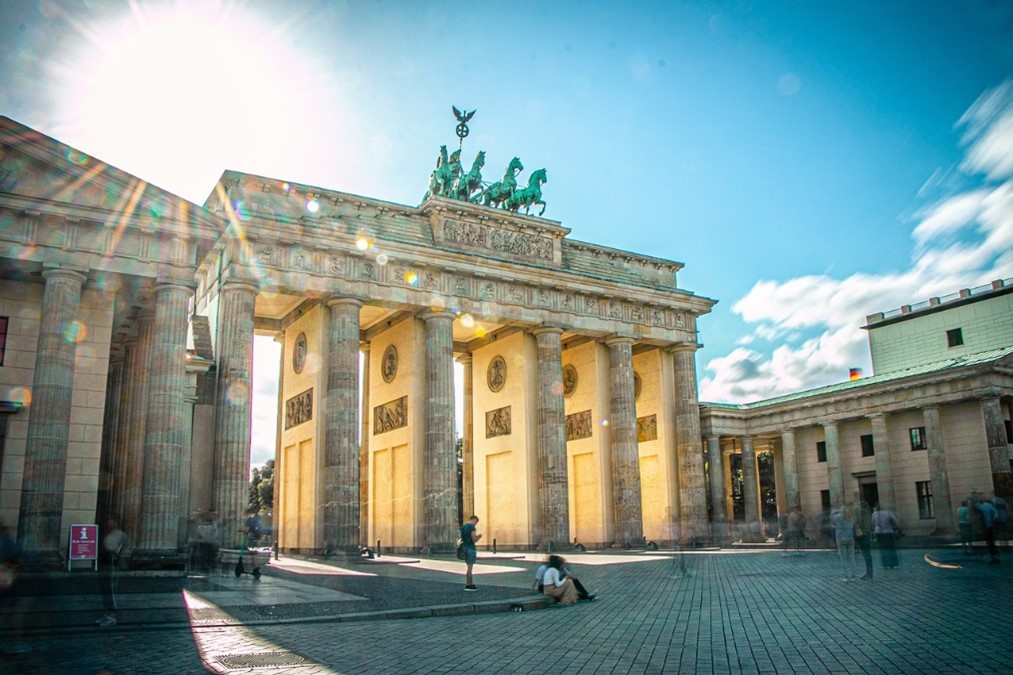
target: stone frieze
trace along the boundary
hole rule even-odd
[[[373,435],[379,435],[400,428],[406,427],[408,418],[407,411],[407,395],[400,398],[374,407],[373,424]]]
[[[288,399],[285,404],[285,430],[290,429],[312,419],[313,408],[312,403],[312,388]]]
[[[571,441],[592,437],[591,411],[587,410],[567,415],[565,420],[566,440]]]

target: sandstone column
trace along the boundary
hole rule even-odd
[[[936,526],[936,534],[951,534],[955,532],[953,519],[954,513],[950,492],[945,451],[943,443],[939,408],[935,406],[929,406],[923,409],[923,418],[926,431],[927,450],[932,489],[933,510]]]
[[[462,487],[463,517],[467,518],[474,513],[474,407],[473,358],[470,353],[460,356],[457,360],[463,367],[463,402],[462,457]]]
[[[562,329],[555,326],[544,326],[533,331],[537,342],[537,414],[538,424],[539,512],[541,523],[541,540],[538,547],[557,550],[569,544],[569,521],[567,459],[561,353],[561,341]]]
[[[255,285],[239,281],[226,281],[220,291],[220,304],[218,321],[217,352],[218,375],[217,379],[213,493],[212,505],[217,513],[225,547],[240,546],[245,512],[248,502],[252,413],[251,409],[254,307],[255,297],[258,291]]]
[[[116,515],[112,509],[113,493],[115,486],[115,465],[120,412],[119,402],[123,385],[124,365],[122,354],[118,354],[110,363],[107,382],[100,463],[96,521],[100,527],[100,534],[105,531],[105,524],[110,517]]]
[[[720,436],[711,434],[707,436],[707,442],[709,475],[711,492],[710,496],[712,525],[712,536],[718,542],[724,541],[727,537],[727,530],[728,522],[726,504],[726,494],[724,476],[725,471],[720,440]]]
[[[135,542],[141,541],[141,496],[144,462],[145,431],[153,338],[154,313],[144,310],[138,318],[138,339],[130,353],[130,368],[128,431],[124,439],[126,447],[123,453],[125,474],[122,511],[124,532]]]
[[[132,369],[133,355],[137,348],[137,339],[133,338],[125,341],[122,346],[122,372],[119,396],[113,403],[119,410],[116,421],[117,429],[112,450],[113,457],[112,470],[113,474],[112,487],[109,499],[109,515],[117,518],[122,529],[127,532],[124,516],[124,501],[127,478],[127,463],[129,451],[128,437],[130,426],[130,415],[133,389],[136,381],[136,373]]]
[[[273,479],[272,501],[273,505],[272,514],[272,539],[275,544],[281,541],[282,513],[282,507],[280,499],[281,490],[282,460],[283,451],[282,444],[282,435],[284,427],[284,406],[283,393],[285,389],[285,367],[286,363],[285,342],[285,332],[280,332],[274,339],[280,346],[280,351],[278,373],[278,386],[276,420],[275,461]]]
[[[708,530],[705,480],[695,362],[695,352],[699,346],[695,344],[680,344],[671,348],[675,367],[676,393],[675,401],[676,411],[676,447],[680,493],[681,527],[680,541],[686,542],[698,537],[704,537]]]
[[[359,493],[359,547],[369,547],[369,509],[370,487],[369,454],[369,436],[370,424],[369,417],[370,395],[370,342],[362,341],[359,346],[362,362],[362,378],[360,402]]]
[[[141,523],[138,549],[148,556],[171,555],[177,553],[180,504],[180,490],[185,424],[183,418],[185,411],[184,393],[186,382],[185,368],[188,301],[193,293],[190,288],[177,282],[160,283],[155,290],[155,316],[153,329],[145,430],[143,479],[141,485]]]
[[[748,436],[742,436],[740,439],[742,450],[741,463],[742,461],[743,482],[744,518],[751,537],[754,530],[753,524],[760,521],[758,497],[758,491],[756,456],[752,438]]]
[[[324,402],[325,428],[324,467],[324,538],[327,546],[336,549],[352,550],[357,548],[359,539],[359,470],[360,466],[358,437],[359,333],[359,313],[363,303],[358,300],[345,298],[334,298],[327,301],[330,316],[328,339],[326,397]]]
[[[1003,497],[1008,503],[1013,499],[1013,476],[1008,457],[1008,442],[1005,431],[1004,420],[1000,399],[996,397],[990,397],[981,400],[980,404],[985,430],[992,480],[992,486],[996,495]]]
[[[632,338],[618,336],[606,340],[610,355],[610,411],[609,423],[612,445],[614,540],[618,545],[638,545],[643,542],[642,505],[637,437],[634,383],[634,376],[632,364]]]
[[[447,312],[426,312],[420,316],[425,321],[426,427],[426,443],[424,455],[424,506],[426,539],[424,546],[434,552],[451,550],[457,538],[458,522],[458,494],[456,478],[456,460],[454,430],[453,359],[452,325],[455,315]]]
[[[827,463],[828,483],[832,509],[844,504],[845,500],[844,483],[844,478],[840,455],[838,426],[834,421],[823,424]]]
[[[39,334],[26,443],[18,527],[18,541],[24,556],[56,562],[65,538],[61,530],[73,386],[76,345],[75,332],[85,274],[73,270],[53,268],[44,270],[45,286],[41,311]]]
[[[785,487],[785,498],[788,512],[801,508],[799,481],[795,434],[794,430],[788,430],[781,433],[782,447],[782,459]]]
[[[892,470],[892,466],[886,416],[882,413],[873,413],[868,416],[872,425],[878,498],[880,508],[892,511],[895,507],[895,500]]]

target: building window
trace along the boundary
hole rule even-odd
[[[957,328],[946,331],[948,347],[950,348],[960,346],[964,344],[961,328]]]
[[[912,450],[925,450],[927,447],[926,443],[925,428],[923,427],[917,427],[915,428],[910,428],[909,432]]]
[[[830,490],[821,490],[820,492],[821,504],[821,508],[824,513],[830,513],[831,507]]]
[[[4,366],[5,351],[9,320],[8,317],[0,317],[0,366]]]
[[[827,462],[826,445],[825,441],[821,441],[816,443],[818,462]]]
[[[1013,444],[1013,422],[1008,419],[1004,420],[1004,424],[1006,435],[1006,439],[1008,444]]]
[[[873,436],[870,434],[861,436],[861,446],[862,450],[861,455],[864,457],[874,456],[874,445]]]
[[[916,482],[917,501],[920,519],[929,519],[934,517],[932,491],[931,481]]]

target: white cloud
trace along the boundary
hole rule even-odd
[[[701,399],[709,401],[749,402],[847,380],[849,367],[860,367],[871,373],[866,334],[860,327],[868,315],[1013,275],[1013,80],[983,94],[957,123],[966,129],[962,142],[967,149],[960,169],[968,174],[984,174],[988,184],[953,193],[921,212],[911,233],[915,245],[908,269],[882,274],[856,273],[839,280],[826,275],[809,275],[780,281],[760,280],[731,308],[752,328],[728,355],[712,359],[704,366],[707,373],[700,381]],[[740,346],[780,337],[785,341],[768,354]],[[807,337],[797,346],[782,336],[794,337],[801,333]]]

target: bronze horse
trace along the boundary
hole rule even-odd
[[[485,163],[485,151],[480,151],[477,155],[469,172],[459,177],[455,182],[453,190],[453,196],[457,199],[466,201],[470,201],[472,195],[475,191],[480,189],[482,180],[481,169]]]
[[[525,209],[525,214],[528,214],[531,207],[537,204],[542,206],[541,210],[538,215],[541,216],[544,212],[547,204],[542,200],[541,185],[547,182],[546,169],[542,168],[533,172],[530,176],[528,186],[524,188],[514,191],[505,201],[504,206],[508,210],[516,212],[522,205]]]
[[[506,170],[502,181],[493,183],[482,192],[478,197],[483,205],[488,206],[498,206],[509,198],[517,188],[517,184],[516,175],[524,168],[519,157],[514,157],[509,164]]]

